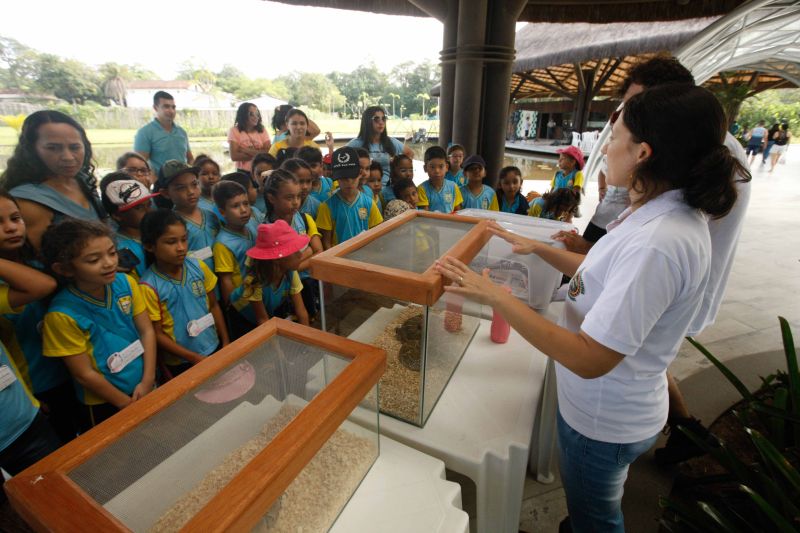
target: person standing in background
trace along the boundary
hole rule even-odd
[[[227,139],[229,143],[231,160],[235,162],[236,168],[247,172],[251,171],[253,158],[259,153],[268,152],[271,146],[270,136],[263,124],[261,114],[257,106],[248,102],[244,102],[238,107],[234,125],[229,131]]]
[[[172,159],[191,164],[194,159],[190,149],[188,136],[185,130],[175,123],[176,109],[174,97],[165,91],[159,91],[154,94],[153,107],[156,115],[152,121],[138,130],[134,140],[134,150],[150,161],[151,169],[157,173],[165,162]]]

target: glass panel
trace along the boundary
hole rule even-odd
[[[191,390],[183,397],[146,421],[69,474],[73,481],[133,531],[176,531],[203,507],[334,377],[347,365],[348,359],[326,353],[322,349],[279,336],[275,336],[207,382]]]
[[[361,403],[328,440],[290,485],[260,522],[253,528],[253,532],[272,532],[327,531],[333,524],[379,455],[378,410],[377,387],[373,387]],[[341,361],[329,361],[335,365]]]
[[[420,274],[426,271],[432,264],[471,230],[475,224],[464,222],[420,217],[416,217],[410,221],[398,227],[361,248],[345,256],[348,259],[365,263],[405,270]]]

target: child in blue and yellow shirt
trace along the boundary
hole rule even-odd
[[[463,199],[462,208],[469,208],[486,210],[499,211],[498,203],[495,191],[483,182],[485,175],[485,162],[481,156],[477,155],[471,155],[464,163],[463,168],[468,183],[460,190]]]
[[[53,299],[44,320],[43,337],[43,352],[44,356],[61,358],[72,376],[83,407],[78,425],[82,432],[89,429],[150,392],[154,387],[156,356],[155,334],[138,285],[130,276],[117,272],[117,253],[112,234],[106,226],[98,223],[67,219],[46,231],[42,239],[41,251],[46,267],[69,283]]]
[[[452,144],[447,149],[446,153],[448,161],[448,170],[444,178],[455,183],[458,187],[462,187],[466,185],[467,181],[464,173],[466,166],[461,164],[464,162],[465,154],[463,146],[456,144]]]
[[[170,210],[161,209],[147,214],[142,221],[142,240],[151,262],[149,267],[140,280],[140,286],[146,305],[149,317],[154,326],[159,354],[171,376],[176,376],[213,353],[220,347],[228,344],[227,330],[222,312],[217,302],[214,289],[218,278],[203,262],[187,256],[187,231],[184,221]]]
[[[582,169],[584,165],[584,159],[583,154],[579,148],[575,146],[568,146],[567,148],[556,150],[559,155],[558,166],[559,167],[551,182],[551,190],[556,190],[562,188],[568,188],[579,194],[581,193],[584,180]]]
[[[355,149],[346,146],[336,150],[332,156],[333,178],[339,181],[339,190],[320,206],[316,224],[322,235],[322,242],[325,249],[349,239],[375,226],[383,221],[382,217],[374,201],[359,190],[358,182],[361,171],[359,163],[358,154]]]
[[[460,190],[454,181],[445,180],[445,173],[447,165],[445,150],[438,146],[432,146],[426,150],[424,155],[425,171],[428,175],[429,179],[421,184],[418,188],[418,199],[417,207],[431,211],[435,211],[448,214],[461,209],[463,201]]]

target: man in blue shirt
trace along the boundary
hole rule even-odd
[[[172,159],[191,164],[193,160],[187,133],[174,122],[176,114],[176,105],[172,95],[164,91],[157,91],[154,96],[154,103],[153,107],[157,116],[149,123],[138,130],[134,140],[134,150],[150,161],[151,167],[156,174],[165,162]]]

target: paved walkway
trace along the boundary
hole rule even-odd
[[[787,154],[787,164],[777,166],[771,174],[758,158],[751,168],[753,176],[751,200],[724,300],[715,324],[697,337],[715,356],[733,365],[735,371],[752,387],[758,386],[758,376],[772,372],[782,360],[782,346],[777,317],[784,316],[793,327],[796,340],[800,338],[800,189],[800,146],[794,144]],[[670,369],[679,381],[690,408],[696,416],[709,423],[737,398],[735,392],[703,356],[685,341]],[[623,503],[627,531],[638,532],[658,531],[658,495],[667,496],[671,487],[671,473],[654,468],[651,451],[632,466]],[[563,490],[558,482],[549,485],[539,484],[529,475],[526,483],[519,528],[528,532],[556,532],[560,521],[567,513]],[[582,212],[593,213],[597,200],[596,187],[589,194]],[[585,227],[589,217],[577,218],[577,226]]]

